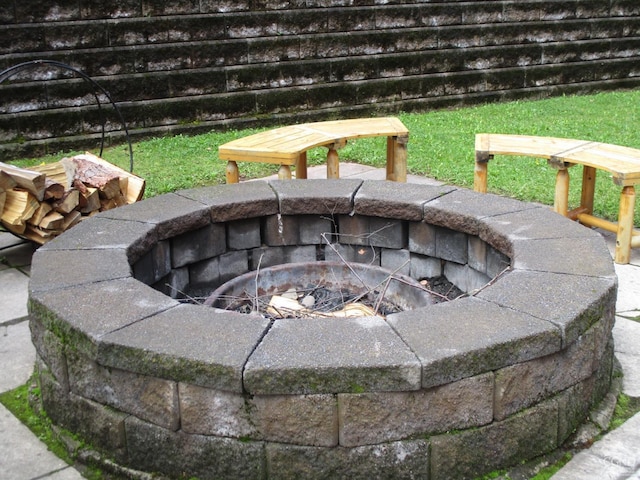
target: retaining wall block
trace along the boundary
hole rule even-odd
[[[71,352],[67,355],[68,361],[69,380],[71,391],[75,394],[112,407],[156,424],[170,430],[177,430],[180,425],[177,386],[174,382],[111,368],[107,369],[80,354]]]
[[[473,478],[496,469],[515,464],[522,458],[533,458],[549,452],[558,446],[558,406],[556,401],[551,400],[500,422],[495,422],[487,426],[456,433],[444,434],[431,438],[431,480],[456,480],[462,478]]]
[[[388,316],[387,320],[420,360],[422,365],[422,387],[426,388],[451,382],[517,363],[525,362],[557,352],[561,349],[561,338],[559,329],[549,322],[516,312],[503,309],[498,306],[472,297],[438,304],[412,311],[406,311]],[[451,328],[453,322],[456,326],[455,330]]]
[[[393,479],[430,478],[429,467],[429,441],[419,439],[406,441],[393,442],[376,445],[351,448],[331,448],[306,447],[272,443],[267,444],[266,451],[269,476],[285,478],[340,478],[345,472],[349,472],[349,477],[356,479],[379,478],[382,472],[392,472]]]
[[[408,247],[411,252],[421,254],[426,256],[435,257],[436,255],[436,227],[428,223],[420,222],[409,222]]]
[[[263,443],[211,436],[185,434],[179,431],[173,432],[131,416],[125,420],[128,460],[128,466],[145,471],[161,471],[176,477],[182,476],[186,470],[195,478],[229,478],[259,480],[265,479],[265,455]],[[171,451],[173,455],[158,455],[158,451]]]
[[[252,219],[238,220],[226,223],[227,233],[227,244],[229,250],[244,250],[258,247],[262,244],[260,230],[260,219],[256,218],[250,218]]]
[[[197,230],[177,236],[171,239],[171,254],[172,266],[175,268],[180,267],[223,254],[227,251],[227,245],[225,224],[215,223],[206,226]]]
[[[493,401],[494,381],[492,372],[427,390],[420,390],[415,392],[347,394],[338,394],[340,426],[340,445],[350,447],[431,435],[451,430],[471,428],[491,423],[493,419]]]
[[[411,254],[410,275],[411,277],[419,280],[437,277],[441,276],[443,273],[442,261],[437,258],[414,254]]]

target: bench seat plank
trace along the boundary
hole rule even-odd
[[[406,182],[406,142],[409,132],[399,119],[394,117],[381,117],[328,121],[286,126],[240,138],[219,146],[218,152],[220,160],[230,162],[233,177],[237,175],[237,165],[231,163],[241,161],[280,164],[288,173],[288,166],[297,165],[301,171],[306,171],[306,150],[323,146],[329,148],[328,157],[328,168],[337,175],[337,156],[335,150],[345,145],[348,140],[376,136],[387,136],[392,144],[388,146],[387,165],[390,179]]]
[[[577,220],[586,225],[607,229],[617,234],[616,243],[615,262],[622,264],[630,263],[630,248],[640,247],[640,231],[633,229],[633,217],[635,197],[635,185],[640,184],[640,150],[634,148],[597,142],[562,138],[501,134],[476,134],[476,162],[474,174],[474,190],[481,192],[487,192],[487,163],[495,155],[509,155],[528,156],[547,159],[551,165],[558,169],[556,179],[554,211]],[[595,186],[595,169],[610,173],[615,184],[622,187],[617,224],[592,215]],[[580,208],[568,211],[569,176],[566,169],[578,164],[583,166],[583,178]]]

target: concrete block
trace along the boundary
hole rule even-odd
[[[183,476],[186,471],[195,478],[240,478],[250,480],[260,480],[265,478],[265,455],[263,443],[214,436],[190,435],[179,431],[173,432],[131,416],[125,422],[129,458],[128,466],[137,470],[150,471],[162,471],[166,475],[177,477]],[[173,455],[158,455],[159,451],[171,451]]]
[[[271,442],[291,443],[301,445],[328,447],[334,447],[338,445],[338,409],[336,396],[328,394],[318,395],[284,395],[254,396],[251,402],[252,408],[252,418],[261,434],[262,438]]]
[[[216,185],[179,191],[179,195],[205,205],[209,207],[212,222],[224,222],[276,214],[279,210],[278,200],[272,188],[265,182],[258,181],[235,184]]]
[[[211,222],[211,216],[210,209],[202,203],[175,193],[170,193],[156,196],[128,205],[100,213],[100,217],[119,221],[120,226],[124,220],[131,224],[140,223],[153,228],[159,240],[167,239],[203,227]]]
[[[424,204],[429,201],[451,191],[454,187],[446,186],[419,185],[410,183],[401,183],[385,181],[365,181],[357,193],[355,199],[355,213],[362,215],[405,220],[419,221],[423,219]]]
[[[381,251],[381,267],[385,268],[396,273],[409,276],[411,272],[411,255],[409,250],[405,249],[383,249]]]
[[[499,420],[552,396],[568,388],[573,384],[587,379],[593,374],[594,336],[581,337],[567,349],[555,354],[506,367],[496,371],[496,381],[495,418]]]
[[[262,244],[260,219],[256,218],[251,218],[249,219],[237,220],[226,223],[227,231],[227,244],[229,250],[244,250],[258,247]]]
[[[436,228],[436,251],[435,256],[442,259],[461,264],[466,264],[468,260],[468,235],[460,231],[451,230],[447,228]]]
[[[280,204],[280,213],[284,215],[296,215],[305,214],[328,215],[349,214],[353,211],[354,197],[357,190],[362,185],[362,180],[350,179],[311,179],[301,182],[273,180],[268,183],[276,193]]]
[[[557,447],[558,410],[556,402],[550,401],[505,420],[475,429],[431,437],[431,478],[435,480],[461,478],[475,478],[506,465],[512,465],[524,458],[533,458],[549,452]],[[501,448],[494,447],[501,444]]]
[[[333,220],[325,216],[301,215],[303,216],[298,216],[299,238],[298,243],[302,245],[313,245],[326,243],[332,239],[332,234],[335,229],[335,224]]]
[[[251,250],[249,255],[250,261],[250,270],[255,270],[281,264],[286,263],[285,248],[283,247],[262,247]]]
[[[181,430],[187,434],[213,435],[221,437],[244,438],[250,437],[255,439],[259,437],[257,427],[252,422],[249,399],[240,394],[181,383],[179,387],[181,422]]]
[[[564,345],[571,344],[598,319],[615,304],[616,280],[612,278],[600,278],[587,276],[571,275],[516,270],[510,272],[489,288],[482,291],[477,296],[505,307],[549,321],[561,329]]]
[[[171,381],[137,374],[113,368],[106,368],[80,354],[74,352],[67,355],[70,388],[73,393],[82,397],[110,406],[119,410],[139,417],[169,430],[177,430],[180,425],[177,384]]]
[[[220,282],[224,283],[229,280],[245,273],[249,270],[249,265],[248,254],[246,250],[242,250],[238,251],[234,251],[228,252],[219,256]]]
[[[133,265],[133,276],[138,280],[149,285],[152,285],[162,278],[170,273],[171,270],[170,241],[161,241],[156,244]]]
[[[292,478],[324,478],[328,473],[337,478],[347,471],[350,478],[380,478],[382,471],[389,478],[399,479],[406,478],[430,478],[429,467],[429,442],[425,440],[407,440],[353,448],[323,448],[271,443],[266,446],[267,461],[269,477]]]
[[[422,365],[422,387],[426,388],[447,383],[510,365],[552,354],[561,348],[560,331],[550,323],[473,298],[464,298],[415,310],[389,315],[387,320],[420,360]]]
[[[478,237],[474,236],[468,236],[468,262],[469,267],[480,273],[486,274],[487,270],[487,251],[488,247],[486,243]]]
[[[493,374],[489,373],[456,382],[440,387],[412,392],[390,392],[355,394],[338,394],[340,426],[340,445],[350,447],[431,435],[457,429],[476,427],[488,424],[493,420]]]
[[[245,366],[244,379],[245,389],[252,394],[295,394],[328,393],[379,390],[417,390],[420,385],[420,365],[416,357],[396,335],[381,317],[364,317],[351,319],[333,318],[308,320],[300,319],[284,319],[276,321]],[[304,345],[306,348],[291,348],[291,345]]]
[[[126,370],[136,370],[142,374],[150,376],[162,376],[178,382],[187,382],[206,387],[238,393],[242,392],[242,372],[245,362],[264,334],[269,324],[268,320],[258,316],[229,312],[217,312],[211,308],[199,305],[182,304],[178,307],[167,310],[105,336],[97,358],[101,365]],[[139,355],[131,355],[130,351],[137,351]]]
[[[441,276],[443,273],[443,267],[441,259],[415,254],[411,254],[411,265],[410,276],[413,278],[418,280],[432,278]]]
[[[207,286],[212,287],[221,284],[220,277],[220,257],[213,257],[190,265],[181,269],[183,271],[188,271],[187,278],[189,289],[197,288],[203,286]]]
[[[184,234],[171,239],[171,250],[172,266],[176,268],[180,267],[222,254],[227,251],[226,235],[225,224],[210,224],[205,227]]]
[[[427,223],[419,222],[409,222],[408,227],[408,247],[411,252],[431,256],[436,256],[436,227]]]
[[[326,261],[343,261],[370,264],[380,266],[380,249],[375,247],[367,246],[332,244],[331,246],[327,245],[324,249],[324,257]]]

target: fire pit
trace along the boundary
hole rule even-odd
[[[228,310],[250,312],[262,312],[273,318],[325,317],[330,316],[346,317],[380,315],[414,309],[435,303],[435,296],[419,283],[411,278],[372,265],[317,261],[279,265],[246,273],[224,284],[213,292],[205,301],[206,305]]]
[[[449,479],[472,477],[550,452],[563,443],[609,389],[613,360],[612,328],[617,284],[610,254],[599,235],[540,206],[450,187],[353,180],[309,180],[216,186],[168,194],[97,215],[38,250],[33,258],[29,305],[42,405],[52,422],[84,438],[93,448],[79,455],[135,476],[149,471],[176,478],[330,478],[335,476]],[[258,314],[222,310],[203,305],[212,292],[234,279],[286,265],[318,262],[373,266],[408,278],[398,289],[404,294],[415,289],[407,284],[442,276],[466,294],[453,301],[423,300],[400,312],[369,316],[271,319]],[[240,290],[256,290],[251,280]]]

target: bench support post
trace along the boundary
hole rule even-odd
[[[569,183],[569,174],[567,168],[561,168],[557,170],[556,179],[556,183],[554,203],[554,211],[566,217],[568,213],[568,205]]]
[[[583,168],[583,177],[581,195],[581,201],[580,205],[584,212],[591,214],[593,213],[594,197],[595,192],[596,168],[584,165]]]
[[[407,178],[407,169],[406,165],[408,136],[389,136],[387,139],[387,166],[386,179],[390,181],[402,182],[406,182]]]
[[[488,162],[489,158],[484,157],[479,159],[477,154],[476,158],[474,170],[474,182],[473,187],[476,192],[487,193],[487,184]]]
[[[226,168],[226,180],[228,184],[237,183],[239,182],[239,172],[237,164],[235,161],[228,161]]]
[[[336,148],[336,144],[330,145],[327,154],[327,179],[339,179],[339,157]]]
[[[296,162],[296,179],[307,179],[307,155],[306,151],[301,152]]]
[[[280,167],[278,171],[278,179],[281,180],[290,180],[292,176],[291,175],[291,170],[289,165],[280,165]]]
[[[620,199],[618,222],[618,227],[616,239],[615,258],[615,262],[621,264],[628,264],[630,260],[630,254],[633,232],[634,207],[635,199],[635,188],[632,186],[625,186],[622,191]]]

